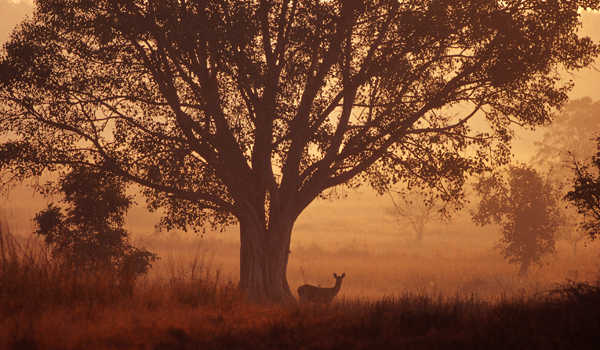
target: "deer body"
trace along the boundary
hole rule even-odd
[[[341,286],[342,280],[345,276],[345,272],[340,276],[334,273],[334,278],[336,279],[336,283],[334,287],[330,288],[323,288],[314,286],[307,284],[303,285],[298,288],[299,301],[302,303],[308,302],[317,303],[329,304],[333,301],[334,297],[338,294]]]

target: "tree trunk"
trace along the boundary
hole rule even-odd
[[[422,244],[424,233],[425,222],[423,220],[419,220],[416,225],[413,225],[414,228],[416,233],[415,240],[416,244],[420,246],[422,245]]]
[[[519,270],[519,276],[523,277],[527,276],[529,268],[531,264],[531,259],[527,257],[523,257],[525,258],[523,259]]]
[[[535,259],[536,253],[539,249],[537,241],[537,237],[538,235],[536,230],[530,230],[525,232],[524,237],[524,249],[519,272],[519,276],[525,277],[528,273],[530,267],[532,263]]]
[[[416,234],[415,241],[417,245],[421,246],[422,244],[424,233],[424,228],[421,226],[419,226],[416,231]]]
[[[249,219],[240,220],[240,238],[241,242],[240,257],[240,288],[246,291],[246,295],[252,300],[262,302],[281,303],[296,302],[287,281],[287,268],[290,251],[290,245],[293,222],[286,222],[272,223],[271,228],[267,231],[257,220]]]

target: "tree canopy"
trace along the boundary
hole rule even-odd
[[[563,195],[582,184],[583,178],[590,175],[585,168],[576,169],[582,162],[588,164],[588,159],[592,157],[597,149],[596,137],[600,131],[600,102],[594,102],[590,97],[570,101],[552,123],[544,128],[544,135],[542,141],[536,143],[536,153],[532,159],[532,163],[549,172],[549,177],[561,185]],[[571,245],[574,254],[577,254],[577,244],[588,236],[588,231],[574,223],[585,219],[578,214],[577,201],[570,197],[572,206],[567,206],[562,209],[565,220],[560,230],[560,237],[565,240]]]
[[[535,126],[547,123],[552,112],[564,104],[571,85],[558,75],[560,69],[571,71],[589,65],[600,51],[590,39],[577,36],[580,7],[598,9],[598,1],[396,0],[359,1],[275,0],[38,0],[35,15],[21,24],[0,54],[0,133],[5,139],[0,147],[2,182],[17,181],[49,171],[67,172],[72,166],[87,166],[141,185],[150,208],[164,210],[163,224],[168,227],[222,226],[239,221],[241,244],[240,285],[255,296],[277,301],[291,298],[286,273],[293,222],[316,197],[329,195],[336,186],[356,187],[366,182],[382,194],[397,181],[436,188],[444,199],[461,203],[461,187],[467,176],[508,160],[509,145],[514,125]],[[488,122],[486,132],[474,128],[473,118]]]
[[[581,99],[570,101],[545,129],[542,141],[536,143],[537,151],[532,160],[533,163],[541,166],[551,171],[551,175],[559,179],[573,176],[569,166],[574,158],[582,160],[593,155],[596,149],[595,137],[600,130],[600,101],[593,102],[589,96]]]
[[[152,263],[157,260],[156,254],[149,252],[144,248],[133,247],[129,241],[129,233],[123,227],[125,220],[125,214],[132,204],[132,198],[125,193],[126,187],[120,178],[111,177],[86,168],[76,168],[59,181],[58,194],[64,194],[64,202],[69,204],[65,215],[60,207],[52,203],[44,210],[37,214],[35,218],[36,229],[35,233],[43,237],[45,242],[51,249],[54,256],[60,258],[66,266],[78,270],[102,269],[114,272],[126,283],[142,275],[146,274]]]
[[[509,167],[504,176],[499,170],[482,179],[474,186],[481,199],[472,215],[474,222],[482,226],[493,223],[500,225],[502,236],[501,240],[495,245],[495,249],[500,249],[504,255],[512,263],[520,264],[519,275],[526,275],[531,264],[540,263],[542,255],[555,252],[556,234],[562,219],[558,203],[560,196],[558,190],[548,179],[544,179],[537,171],[530,167],[523,165]]]
[[[574,159],[572,170],[574,174],[573,185],[573,189],[566,194],[565,199],[569,201],[576,207],[579,214],[582,214],[582,218],[579,224],[585,233],[592,239],[597,238],[600,231],[600,138],[597,139],[597,151],[588,162],[582,162]]]

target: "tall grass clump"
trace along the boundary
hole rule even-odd
[[[70,262],[53,256],[47,246],[32,237],[25,239],[12,235],[5,220],[0,220],[0,308],[5,312],[35,312],[50,308],[57,308],[102,305],[124,303],[134,303],[146,298],[155,299],[170,299],[169,303],[193,306],[212,304],[223,301],[234,302],[238,299],[243,299],[233,282],[222,281],[219,270],[214,271],[197,255],[189,267],[177,266],[173,263],[168,267],[169,273],[166,279],[153,279],[148,276],[139,276],[135,279],[121,273],[113,268],[100,265],[94,269],[75,269]]]
[[[181,325],[197,323],[200,315],[213,314],[219,310],[243,310],[244,301],[243,295],[232,282],[222,281],[218,272],[213,272],[199,260],[194,261],[191,267],[183,269],[172,267],[170,276],[164,280],[145,276],[131,280],[109,268],[83,269],[74,269],[71,265],[52,255],[47,246],[32,236],[28,239],[11,234],[5,219],[0,221],[0,349],[56,349],[107,348],[103,339],[97,344],[90,344],[91,339],[118,337],[116,342],[123,345],[132,342],[145,342],[157,335],[169,338],[174,331],[177,335]],[[142,337],[135,337],[132,333],[139,333]],[[133,330],[138,326],[144,329]]]
[[[81,273],[51,256],[46,248],[33,238],[25,239],[12,235],[4,219],[0,223],[0,307],[3,312],[37,312],[50,308],[55,308],[78,304],[92,304],[111,302],[122,298],[128,293],[123,282],[117,275],[108,273],[102,269],[98,269]]]
[[[190,254],[189,259],[174,259],[172,250],[168,252],[165,267],[166,273],[163,273],[161,288],[167,290],[170,296],[178,303],[194,307],[199,306],[234,303],[241,302],[244,298],[241,292],[233,281],[222,279],[221,269],[213,267],[212,261],[214,257],[207,253],[202,246],[198,246]]]

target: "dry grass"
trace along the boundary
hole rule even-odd
[[[304,233],[312,229],[300,226],[295,232],[288,269],[288,279],[293,291],[299,286],[307,283],[330,288],[334,283],[333,273],[347,273],[339,295],[349,298],[379,298],[383,296],[397,296],[406,293],[447,294],[475,294],[479,299],[495,300],[507,295],[530,295],[555,288],[567,280],[579,282],[596,280],[600,271],[600,241],[588,242],[585,248],[581,243],[578,255],[574,256],[567,244],[560,241],[557,255],[546,257],[542,267],[533,266],[528,278],[519,278],[518,266],[509,264],[499,253],[491,248],[498,238],[492,229],[469,231],[460,228],[442,227],[428,235],[422,245],[418,246],[397,234],[384,231],[368,236],[359,231],[348,238],[340,234],[348,227],[339,227],[322,236],[324,240],[340,236],[339,243],[318,244],[319,240]],[[174,269],[186,274],[195,261],[201,261],[203,267],[214,271],[218,270],[224,280],[236,280],[239,269],[239,243],[234,233],[219,237],[213,234],[203,238],[192,236],[147,238],[141,242],[162,257],[150,274],[157,279],[167,279]]]
[[[316,259],[316,263],[327,263],[339,272],[344,269],[349,278],[343,282],[347,292],[329,306],[315,305],[270,306],[248,303],[232,281],[221,277],[221,266],[216,257],[232,254],[236,245],[219,241],[175,241],[163,254],[163,259],[151,276],[141,280],[132,288],[123,288],[119,280],[103,272],[79,275],[62,268],[33,240],[18,241],[0,224],[0,344],[7,349],[249,349],[287,348],[320,349],[432,349],[465,348],[503,349],[514,348],[541,349],[593,349],[600,341],[600,285],[594,283],[572,282],[550,292],[538,292],[530,284],[544,284],[547,277],[539,270],[529,283],[520,280],[499,281],[509,272],[516,270],[473,253],[474,266],[455,258],[454,265],[438,263],[441,246],[426,250],[412,248],[386,255],[376,254],[363,247],[343,247],[334,251],[316,247],[295,247],[293,269]],[[383,286],[378,279],[403,270],[403,275]],[[386,289],[394,292],[383,298],[380,291]],[[334,279],[323,274],[324,285]],[[312,265],[306,265],[311,274],[318,270]],[[318,280],[320,275],[310,274],[310,280]],[[448,276],[451,265],[455,275]],[[462,286],[447,293],[452,286]],[[491,273],[499,278],[486,278]],[[381,264],[380,270],[370,270]],[[485,289],[495,290],[485,295]],[[380,293],[376,298],[368,293]]]

